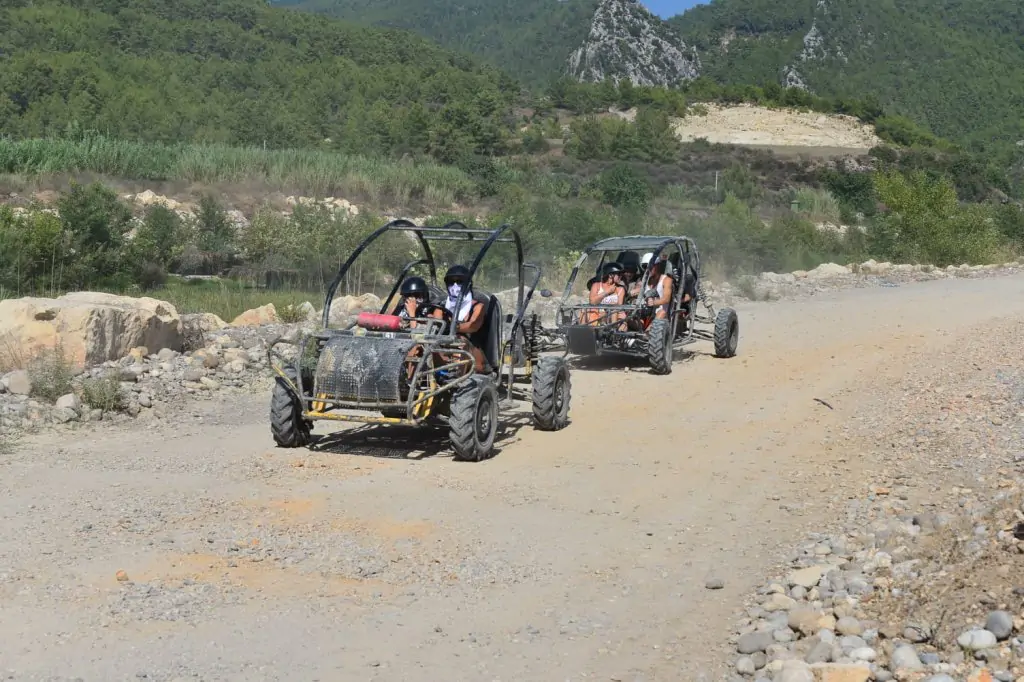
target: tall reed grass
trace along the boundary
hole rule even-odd
[[[390,201],[401,203],[414,199],[436,204],[448,204],[473,197],[477,191],[474,181],[460,169],[428,162],[396,161],[315,150],[267,150],[255,147],[134,142],[97,135],[79,139],[40,139],[14,140],[0,138],[0,173],[30,176],[90,172],[127,179],[159,181],[184,181],[204,183],[263,181],[315,196],[338,194],[359,195],[375,202]]]

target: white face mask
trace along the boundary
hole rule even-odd
[[[448,288],[448,294],[453,300],[458,298],[462,291],[461,284],[457,283],[452,283]]]

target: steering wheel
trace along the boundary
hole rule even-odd
[[[442,313],[442,320],[445,322],[441,333],[447,333],[454,319],[454,315],[447,308],[442,305],[428,301],[420,304],[417,308],[416,313],[416,317],[427,317],[435,310],[440,310]]]

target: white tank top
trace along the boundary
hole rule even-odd
[[[661,275],[659,279],[656,289],[660,298],[664,296],[664,282],[667,276]],[[660,309],[668,313],[669,304],[661,304]]]
[[[615,287],[613,287],[610,294],[603,297],[600,302],[601,305],[614,305],[617,300],[617,295]],[[603,284],[599,287],[599,291],[604,292],[604,286]]]

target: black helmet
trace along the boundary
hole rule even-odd
[[[426,283],[424,279],[420,277],[413,276],[405,279],[402,283],[400,292],[403,297],[417,296],[421,296],[425,297],[429,295],[429,291]]]
[[[464,265],[457,264],[450,267],[447,271],[444,277],[444,281],[446,285],[449,285],[456,282],[465,283],[469,281],[470,277],[470,270]]]
[[[601,266],[600,277],[605,278],[611,275],[623,273],[624,269],[623,267],[618,261],[613,261],[606,263]]]

